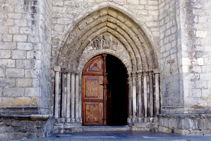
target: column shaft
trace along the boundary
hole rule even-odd
[[[160,108],[160,98],[159,85],[159,75],[157,72],[155,75],[155,88],[156,102],[156,115],[159,114]]]
[[[144,110],[145,114],[144,115],[146,119],[147,117],[147,75],[145,72],[144,77]]]
[[[79,76],[80,75],[76,74],[76,93],[75,91],[76,97],[76,107],[75,105],[76,109],[76,121],[79,122],[80,121],[79,118]]]
[[[74,108],[75,104],[75,75],[73,72],[71,75],[71,121],[74,122],[75,122],[75,106]]]
[[[66,74],[64,73],[62,73],[62,104],[61,108],[62,106],[61,111],[61,117],[64,118],[65,118],[66,114]]]
[[[67,76],[67,92],[66,105],[66,119],[67,117],[66,122],[70,122],[70,73],[68,73]]]
[[[136,73],[133,73],[133,78],[132,76],[133,81],[132,79],[133,83],[132,81],[133,87],[132,85],[133,90],[132,94],[133,106],[133,122],[136,122],[136,114],[137,110],[135,109],[137,109],[136,104]]]
[[[142,73],[139,73],[138,76],[138,108],[139,118],[142,118],[143,116],[142,102]]]
[[[153,99],[153,79],[152,72],[149,72],[149,86],[150,100],[150,117],[153,117],[153,106],[154,108]]]
[[[59,77],[61,69],[59,66],[55,66],[57,67],[54,67],[55,75],[55,119],[58,119],[59,117],[59,86],[60,82]]]

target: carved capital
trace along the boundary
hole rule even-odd
[[[160,71],[157,69],[155,69],[153,70],[154,74],[160,74]]]
[[[54,69],[55,72],[61,72],[61,67],[59,66],[55,66]]]

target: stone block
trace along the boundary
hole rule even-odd
[[[28,42],[36,43],[40,41],[39,36],[29,35],[28,38]]]
[[[0,58],[10,58],[11,56],[11,51],[9,50],[0,50]]]
[[[27,41],[27,36],[25,35],[14,35],[13,40],[13,41],[17,42],[16,41],[24,42]]]
[[[14,34],[20,33],[19,32],[19,27],[10,27],[9,29],[9,33]]]
[[[192,97],[201,97],[201,89],[192,89],[191,92]]]
[[[27,59],[41,59],[42,57],[42,52],[40,51],[28,51],[27,54]]]
[[[12,41],[12,35],[4,34],[3,37],[3,41]]]
[[[39,98],[37,97],[33,97],[32,100],[32,105],[39,105]]]
[[[22,69],[6,69],[6,76],[9,77],[23,77],[24,75],[24,70]]]
[[[203,98],[207,98],[211,95],[211,91],[208,89],[202,89],[202,96]]]
[[[28,87],[32,86],[32,79],[17,79],[16,81],[16,85],[19,87]]]
[[[8,13],[8,18],[15,19],[20,19],[22,16],[22,14],[20,13]]]
[[[27,69],[31,68],[33,63],[32,64],[32,60],[16,60],[16,67],[19,68],[27,68]]]
[[[6,49],[4,50],[15,49],[16,47],[16,43],[12,42],[1,42],[0,45],[0,49]]]
[[[11,122],[11,126],[20,127],[34,127],[35,126],[35,122],[33,121],[23,121],[15,120]]]
[[[15,101],[15,105],[18,106],[29,106],[31,103],[31,98],[23,97],[19,98],[16,98]]]
[[[24,94],[24,89],[22,88],[4,88],[3,96],[4,94],[4,96],[13,97],[23,96]]]
[[[1,69],[0,67],[0,77],[5,77],[5,69]]]
[[[7,33],[8,32],[8,28],[6,27],[0,27],[0,33],[3,34]]]
[[[40,70],[38,69],[28,69],[30,70],[25,70],[25,77],[30,78],[35,78],[39,76],[40,72]]]
[[[26,59],[26,51],[14,50],[12,52],[12,58],[15,59]]]
[[[40,96],[39,93],[39,88],[26,88],[25,91],[25,96],[30,97],[39,97]]]
[[[135,5],[139,4],[139,0],[127,0],[127,3],[130,4],[137,4]],[[116,1],[122,1],[120,0],[113,0]]]
[[[17,26],[27,26],[27,20],[25,19],[21,19],[23,20],[14,20],[14,25]]]
[[[0,78],[0,87],[14,87],[15,85],[15,79],[5,78]]]
[[[14,99],[12,98],[5,98],[1,97],[0,100],[0,106],[14,106]]]
[[[1,59],[0,63],[0,67],[6,67],[10,68],[11,67],[15,67],[15,60],[7,59]]]

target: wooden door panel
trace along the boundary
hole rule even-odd
[[[103,125],[103,103],[95,102],[84,102],[84,106],[83,104],[84,110],[84,125]]]
[[[85,85],[84,92],[85,96],[84,94],[84,99],[103,99],[103,86],[100,84],[103,84],[103,76],[85,76],[83,77],[84,81],[84,85]]]
[[[83,125],[103,125],[103,118],[104,114],[103,110],[104,100],[103,102],[104,95],[103,82],[104,78],[103,73],[103,60],[102,56],[97,56],[87,63],[87,64],[84,68],[82,78],[82,107],[83,121]]]

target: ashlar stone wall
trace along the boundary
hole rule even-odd
[[[50,85],[49,78],[51,43],[51,1],[31,0],[1,0],[0,3],[0,71],[0,106],[4,107],[13,106],[18,107],[16,106],[42,107],[40,113],[50,113],[46,110],[49,106],[50,92]],[[47,102],[43,102],[43,100]]]
[[[0,122],[1,126],[0,133],[0,139],[9,139],[38,138],[43,138],[52,133],[53,120],[46,121],[48,118],[43,119],[39,123],[36,123],[36,117],[33,122],[30,118],[16,120],[18,117],[23,116],[29,117],[33,114],[40,115],[45,115],[48,117],[53,114],[50,110],[50,68],[51,46],[51,26],[52,20],[51,16],[52,6],[52,0],[0,0],[0,114]]]
[[[182,42],[181,48],[182,53],[182,57],[183,78],[184,97],[185,99],[184,103],[186,108],[185,111],[187,113],[211,113],[211,66],[211,45],[210,47],[211,39],[211,13],[210,15],[211,1],[209,0],[203,0],[199,1],[189,0],[181,2],[181,9],[185,9],[181,13],[181,25],[183,34],[182,35]]]

